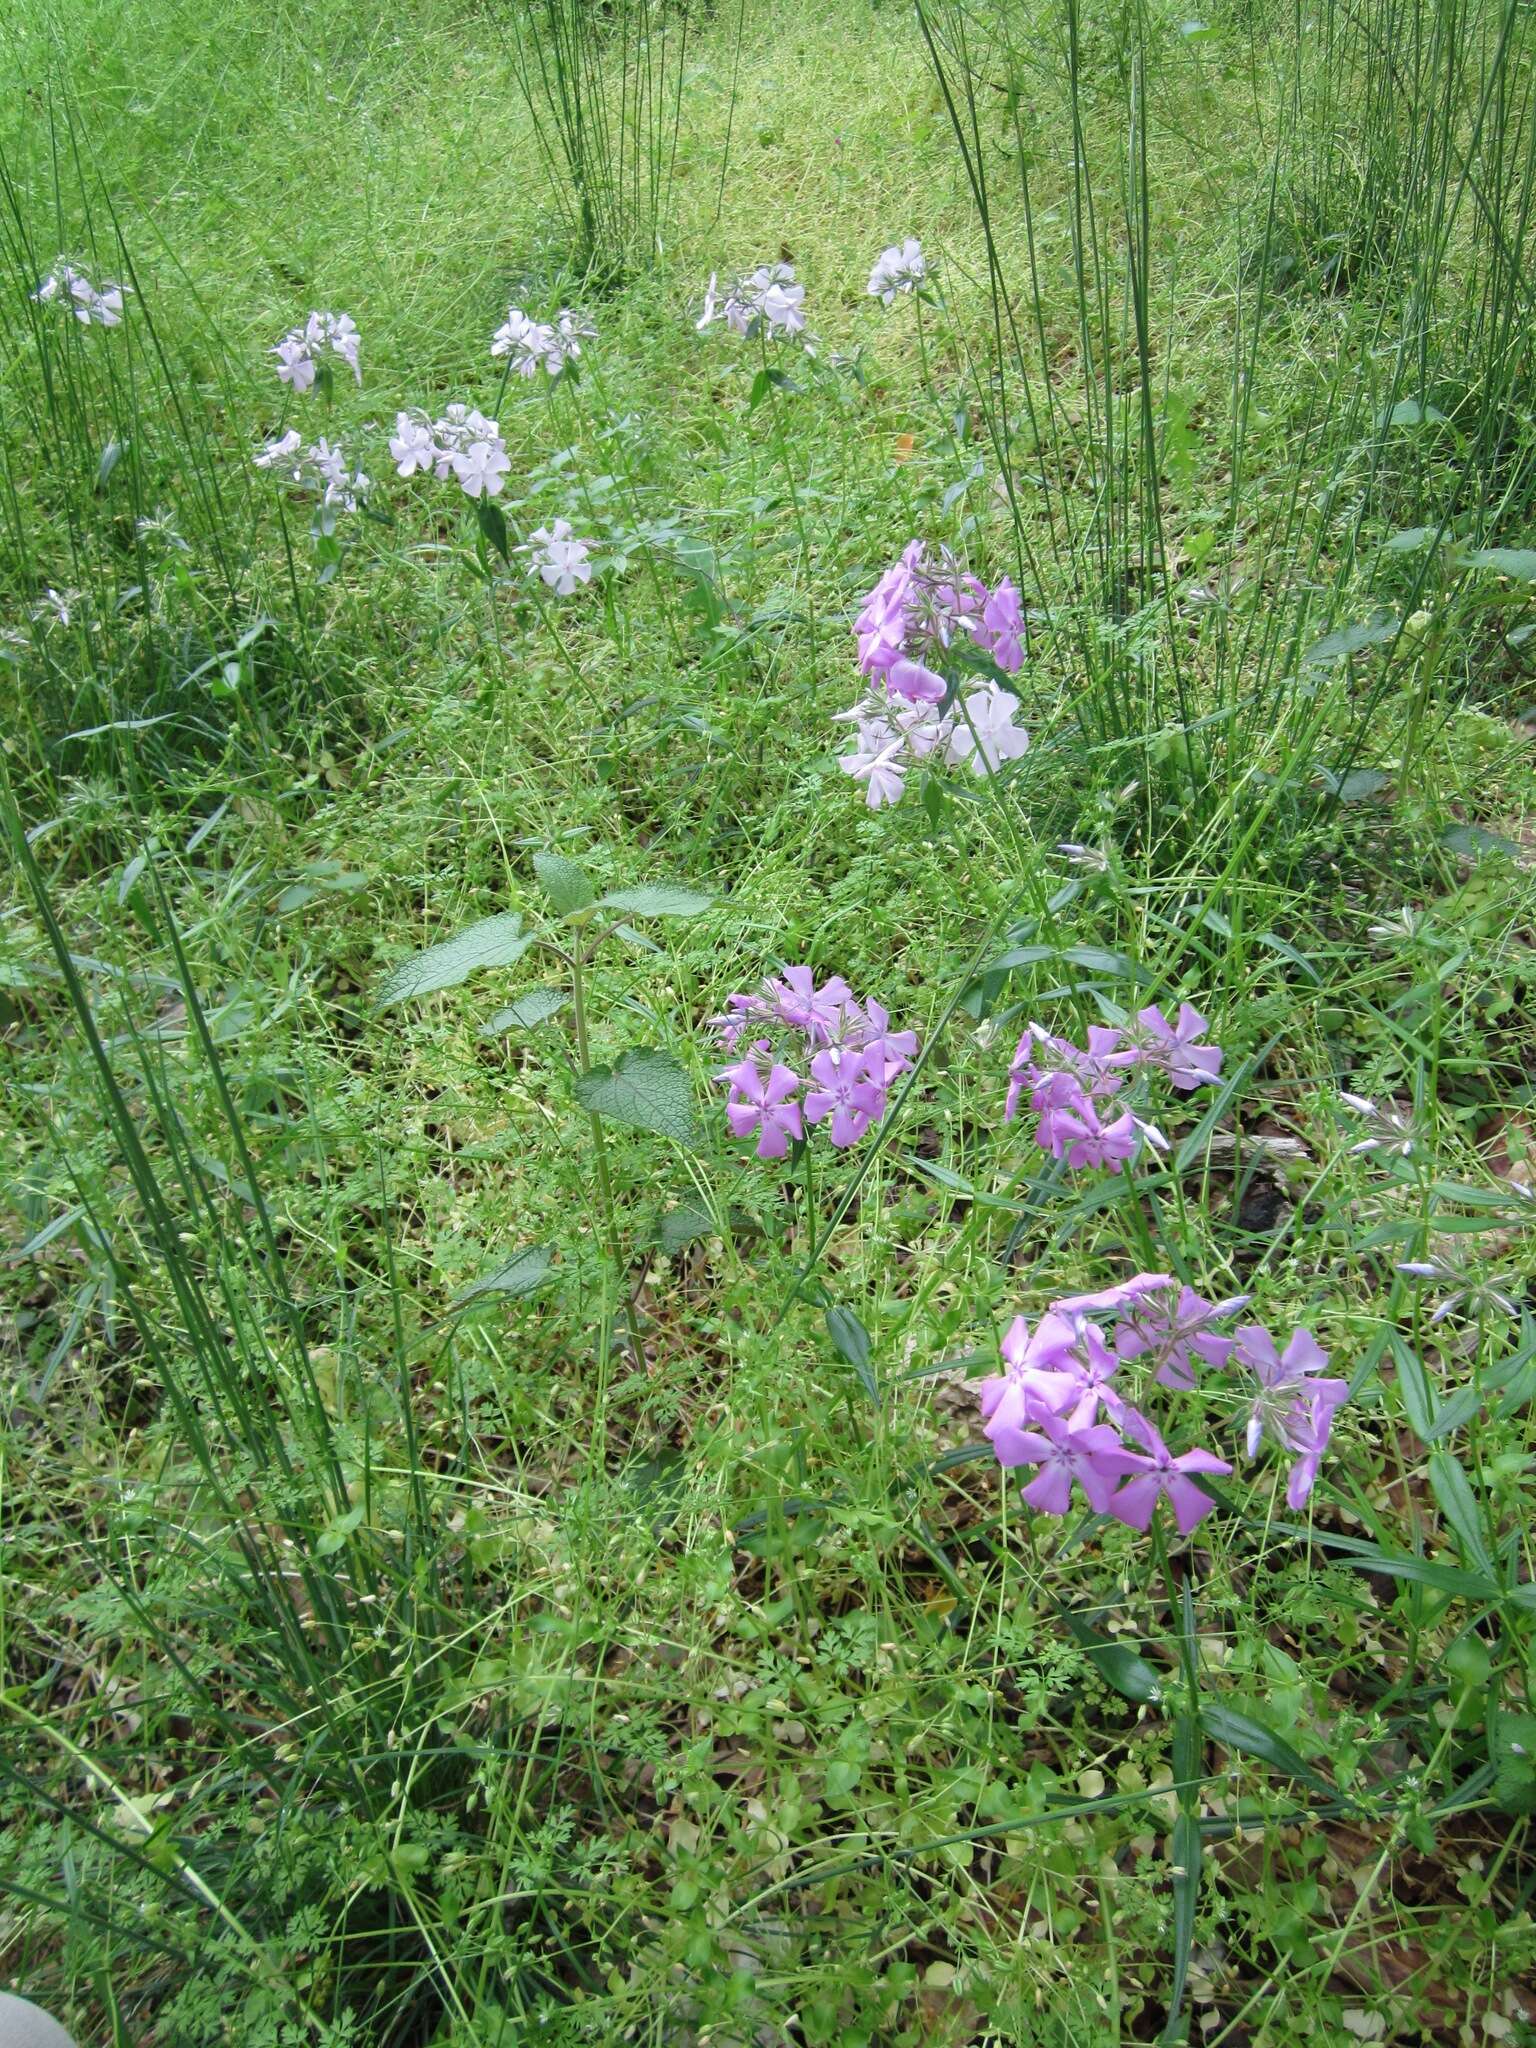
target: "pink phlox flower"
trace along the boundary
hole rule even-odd
[[[790,1140],[804,1137],[800,1104],[793,1099],[802,1082],[789,1067],[773,1059],[768,1041],[763,1040],[741,1062],[719,1071],[715,1078],[727,1083],[732,1092],[725,1111],[732,1134],[740,1139],[758,1132],[757,1157],[776,1160],[786,1156]]]
[[[1273,1336],[1261,1325],[1240,1326],[1235,1333],[1233,1356],[1237,1364],[1251,1373],[1259,1388],[1251,1408],[1246,1434],[1247,1455],[1254,1456],[1266,1431],[1283,1441],[1283,1419],[1295,1395],[1318,1383],[1315,1376],[1325,1371],[1330,1358],[1306,1328],[1296,1328],[1282,1353],[1278,1351]],[[1346,1382],[1337,1381],[1333,1385],[1348,1387]]]
[[[1140,1273],[1127,1280],[1093,1292],[1062,1298],[1053,1305],[1055,1310],[1066,1315],[1084,1315],[1100,1313],[1118,1314],[1129,1307],[1135,1313],[1137,1305],[1174,1284],[1171,1275],[1155,1273]],[[1122,1356],[1132,1355],[1123,1351]]]
[[[1023,665],[1025,621],[1020,594],[1009,578],[1004,577],[986,596],[975,638],[1005,672],[1015,675]]]
[[[1226,1365],[1235,1347],[1235,1339],[1219,1334],[1210,1326],[1245,1307],[1250,1296],[1233,1297],[1212,1304],[1186,1285],[1182,1287],[1173,1303],[1166,1300],[1138,1302],[1116,1327],[1114,1345],[1122,1359],[1148,1357],[1156,1363],[1156,1383],[1175,1390],[1189,1390],[1196,1385],[1196,1360],[1218,1370]]]
[[[1087,1426],[1093,1422],[1102,1404],[1111,1415],[1118,1415],[1124,1404],[1108,1385],[1121,1363],[1119,1356],[1110,1349],[1098,1327],[1082,1315],[1067,1318],[1074,1328],[1076,1340],[1068,1357],[1067,1368],[1074,1382],[1074,1397],[1067,1411],[1069,1423],[1075,1428]]]
[[[1323,1455],[1329,1442],[1335,1413],[1348,1397],[1348,1383],[1340,1379],[1313,1380],[1305,1391],[1301,1392],[1278,1420],[1277,1436],[1296,1455],[1288,1476],[1286,1499],[1292,1511],[1299,1512],[1310,1499]]]
[[[1188,1003],[1181,1003],[1176,1024],[1170,1024],[1160,1007],[1153,1005],[1138,1011],[1136,1021],[1143,1035],[1139,1049],[1142,1063],[1163,1069],[1174,1087],[1186,1091],[1217,1081],[1223,1060],[1222,1048],[1196,1043],[1207,1029],[1207,1020]]]
[[[1128,1110],[1109,1123],[1102,1120],[1089,1097],[1079,1087],[1074,1102],[1052,1101],[1044,1111],[1036,1134],[1037,1144],[1073,1169],[1102,1166],[1115,1173],[1136,1154],[1141,1135],[1137,1120]]]
[[[1076,1327],[1067,1319],[1047,1310],[1032,1332],[1024,1316],[1016,1316],[999,1345],[1006,1371],[979,1384],[978,1393],[984,1423],[1006,1430],[1028,1427],[1045,1414],[1062,1414],[1079,1397],[1079,1382],[1075,1371]]]
[[[842,1150],[855,1144],[884,1113],[886,1097],[882,1082],[872,1072],[867,1057],[858,1051],[833,1046],[817,1053],[810,1063],[810,1075],[816,1086],[807,1090],[804,1114],[813,1125],[831,1116],[830,1136],[833,1145]]]
[[[1175,1457],[1153,1424],[1141,1413],[1126,1404],[1121,1415],[1123,1429],[1146,1447],[1140,1453],[1125,1449],[1103,1455],[1101,1465],[1130,1475],[1110,1502],[1108,1512],[1125,1525],[1143,1531],[1149,1528],[1159,1499],[1166,1497],[1180,1534],[1188,1535],[1216,1504],[1192,1476],[1229,1474],[1233,1466],[1210,1452],[1194,1448]]]
[[[844,1016],[853,999],[851,987],[842,976],[833,976],[818,989],[812,969],[807,966],[789,966],[780,978],[764,981],[764,993],[778,1017],[788,1027],[804,1034],[813,1046],[832,1047],[842,1032]]]
[[[873,1072],[882,1069],[882,1084],[888,1086],[912,1065],[917,1053],[919,1041],[916,1032],[911,1030],[890,1031],[889,1014],[883,1005],[871,998],[862,1007],[862,1012],[856,1016],[850,1041],[866,1054]],[[850,1006],[851,1012],[858,1012],[859,1006]]]
[[[708,1027],[716,1033],[723,1048],[728,1051],[735,1050],[745,1032],[756,1024],[776,1018],[777,1011],[762,996],[734,993],[727,997],[725,1013],[709,1020]]]
[[[948,688],[943,677],[917,660],[907,656],[902,656],[892,662],[885,672],[886,685],[892,695],[917,704],[937,704],[943,700]]]
[[[1036,1477],[1022,1489],[1024,1499],[1040,1512],[1063,1516],[1068,1512],[1074,1483],[1080,1486],[1092,1510],[1102,1514],[1111,1508],[1120,1466],[1121,1442],[1113,1428],[1046,1414],[1029,1430],[1005,1427],[991,1434],[998,1461],[1005,1468],[1035,1465]]]

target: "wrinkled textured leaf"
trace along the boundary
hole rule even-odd
[[[1517,580],[1536,581],[1536,550],[1495,547],[1470,550],[1459,556],[1461,566],[1493,570]]]
[[[613,1067],[597,1067],[575,1079],[576,1098],[590,1111],[615,1123],[660,1134],[688,1146],[695,1142],[692,1086],[684,1069],[672,1055],[659,1049],[639,1049],[623,1054]]]
[[[684,918],[700,915],[711,907],[713,898],[706,893],[680,886],[668,885],[648,885],[608,892],[600,899],[602,906],[637,915]]]
[[[493,1294],[513,1298],[529,1295],[545,1283],[550,1276],[554,1246],[545,1245],[525,1248],[499,1269],[473,1283],[454,1297],[450,1307],[455,1309]]]
[[[597,898],[594,887],[583,869],[568,857],[558,853],[536,853],[533,858],[533,865],[538,882],[558,915],[566,916],[591,907]]]
[[[1342,627],[1322,637],[1301,657],[1305,665],[1324,665],[1391,641],[1400,629],[1396,616],[1378,613],[1372,620]]]
[[[657,1229],[657,1241],[663,1252],[672,1255],[684,1249],[689,1245],[713,1233],[715,1225],[707,1210],[690,1203],[685,1203],[661,1216]]]
[[[531,945],[532,938],[523,934],[521,917],[515,913],[502,913],[473,924],[453,937],[415,954],[395,968],[386,979],[377,998],[377,1008],[456,986],[477,970],[513,965]]]
[[[569,997],[561,990],[544,987],[531,990],[497,1012],[481,1029],[481,1036],[487,1038],[498,1037],[515,1030],[531,1030],[558,1014],[568,1003]]]

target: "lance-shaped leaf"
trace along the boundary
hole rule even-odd
[[[636,1049],[622,1055],[612,1067],[596,1067],[575,1079],[575,1095],[586,1109],[612,1122],[658,1133],[686,1146],[695,1143],[692,1087],[686,1072],[673,1056],[659,1049]]]
[[[515,913],[502,913],[475,923],[459,933],[402,961],[387,977],[376,1001],[379,1008],[459,985],[477,970],[513,965],[532,944],[532,936],[523,934],[521,917]]]

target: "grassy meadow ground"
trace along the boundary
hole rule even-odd
[[[0,1973],[92,2044],[506,2048],[519,2041],[851,2047],[1536,2043],[1536,1612],[1530,1546],[1536,1047],[1536,450],[1526,249],[1536,197],[1536,48],[1523,10],[1491,0],[1106,5],[657,7],[682,105],[662,245],[584,275],[524,98],[513,5],[227,0],[17,0],[0,38],[0,686],[10,883],[0,935],[5,1104]],[[1210,1436],[1237,1467],[1193,1536],[1031,1512],[982,1439],[976,1392],[1009,1321],[1142,1267],[1315,1332],[1351,1391],[1307,1507],[1287,1508],[1283,1463],[1243,1459],[1236,1389],[1203,1382]],[[859,603],[914,535],[1019,584],[1033,617],[1018,693],[1031,751],[997,779],[933,774],[878,811],[843,772]],[[800,1180],[729,1138],[706,1024],[732,993],[799,962],[881,1000],[923,1048],[878,1132]],[[1002,1109],[1012,1045],[1032,1017],[1062,1034],[1184,998],[1226,1051],[1221,1086],[1165,1104],[1169,1149],[1121,1175],[1059,1168]],[[396,478],[381,444],[398,409],[459,401],[497,416],[513,463],[500,503],[514,537],[561,516],[597,543],[598,576],[565,598],[539,592],[454,485]],[[317,555],[303,504],[250,455],[289,422],[367,449],[374,494]],[[819,352],[695,330],[706,278],[792,262]],[[579,380],[506,382],[488,347],[509,303],[594,318]],[[679,883],[712,899],[686,919],[630,910],[577,974],[554,853],[609,893]],[[420,950],[509,912],[563,949],[517,959],[381,1004]],[[314,306],[357,320],[364,381],[293,399],[268,352]],[[27,296],[58,253],[133,284],[121,328],[84,328]],[[591,1116],[579,1072],[640,1048],[665,1056],[649,1108]],[[923,304],[866,295],[874,256],[915,233],[937,266]],[[551,983],[574,1007],[489,1019]]]

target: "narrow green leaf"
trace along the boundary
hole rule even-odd
[[[834,1346],[842,1357],[853,1366],[861,1385],[871,1401],[878,1406],[881,1398],[877,1374],[872,1363],[872,1349],[869,1334],[859,1317],[849,1308],[834,1304],[825,1309],[826,1325]]]
[[[463,931],[410,957],[389,973],[377,997],[376,1009],[462,984],[470,974],[488,968],[510,966],[520,959],[533,940],[522,932],[522,918],[516,913],[500,913],[471,925]]]
[[[607,1120],[633,1128],[655,1132],[691,1147],[696,1141],[692,1089],[687,1073],[672,1055],[659,1049],[639,1049],[624,1053],[612,1067],[597,1067],[575,1079],[575,1094],[584,1107]]]
[[[1477,1502],[1462,1466],[1450,1451],[1442,1449],[1431,1452],[1427,1461],[1430,1484],[1447,1522],[1456,1536],[1461,1562],[1496,1581],[1501,1577],[1487,1549]]]
[[[1331,1797],[1337,1797],[1337,1789],[1313,1769],[1290,1744],[1263,1723],[1219,1703],[1201,1705],[1200,1720],[1206,1735],[1230,1749],[1255,1757],[1291,1777]]]
[[[1085,1617],[1059,1605],[1059,1615],[1104,1681],[1127,1699],[1138,1704],[1157,1704],[1163,1699],[1163,1678],[1159,1671],[1128,1646],[1115,1641],[1095,1628]]]

